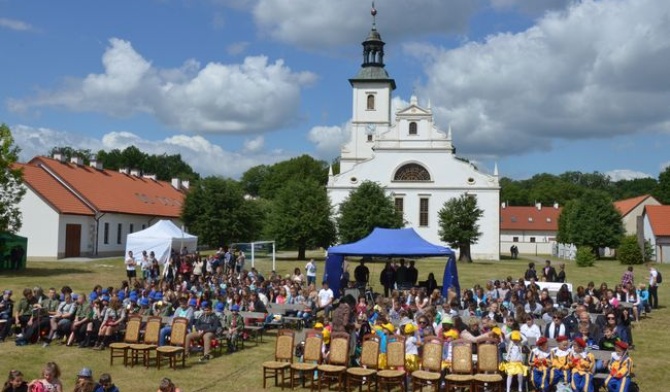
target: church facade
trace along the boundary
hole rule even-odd
[[[474,165],[456,156],[450,128],[446,133],[436,127],[431,107],[421,107],[413,95],[408,106],[392,114],[392,93],[396,86],[395,81],[389,77],[383,61],[385,45],[374,25],[363,45],[363,63],[359,72],[350,82],[353,93],[353,111],[350,127],[350,140],[341,147],[340,164],[340,174],[330,175],[327,188],[330,199],[336,208],[365,180],[379,183],[394,201],[396,208],[402,212],[407,227],[412,227],[426,240],[440,245],[438,212],[449,199],[457,198],[464,194],[475,196],[484,214],[479,223],[482,234],[478,242],[470,248],[474,259],[498,260],[500,252],[500,189],[497,168],[492,176],[481,172]]]

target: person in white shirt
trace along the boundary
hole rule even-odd
[[[305,270],[307,278],[307,285],[316,284],[316,280],[317,268],[314,259],[312,259],[305,265]]]
[[[527,339],[533,338],[537,341],[542,335],[542,333],[538,325],[535,324],[534,319],[531,315],[527,315],[525,319],[525,323],[520,326],[520,331],[523,336]]]
[[[658,272],[651,263],[647,264],[649,271],[649,286],[648,290],[649,294],[649,304],[652,309],[658,309]]]
[[[334,292],[330,289],[327,281],[322,282],[322,289],[317,293],[318,299],[318,310],[323,310],[326,316],[328,316],[332,309],[332,304],[334,297]]]
[[[133,252],[129,250],[127,258],[125,259],[125,263],[127,275],[130,284],[132,284],[132,280],[135,279],[135,281],[137,281],[136,272],[136,267],[137,263],[134,258],[133,256]]]

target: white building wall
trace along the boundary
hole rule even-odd
[[[547,243],[555,240],[557,232],[553,231],[533,231],[511,230],[501,230],[501,241],[506,242],[533,243],[531,242],[540,243]],[[517,237],[517,241],[513,240]]]
[[[625,232],[626,235],[637,235],[637,217],[643,215],[644,209],[646,205],[662,205],[652,197],[648,198],[637,206],[631,211],[622,219]]]
[[[92,256],[94,251],[94,235],[95,221],[92,216],[68,215],[61,215],[58,227],[58,235],[57,239],[58,243],[58,258],[61,258],[65,257],[66,238],[66,226],[69,224],[81,225],[80,255],[83,257]]]
[[[124,254],[126,246],[127,235],[130,234],[130,225],[134,226],[132,232],[138,232],[152,225],[161,219],[166,219],[168,218],[138,215],[107,213],[99,219],[97,238],[98,247],[97,252],[97,256],[115,256]],[[105,242],[105,224],[109,224],[109,230],[107,242]],[[176,226],[181,226],[182,222],[177,219],[170,219]],[[119,242],[118,231],[119,225],[121,225],[121,235]],[[95,232],[91,241],[95,243]]]
[[[329,193],[332,203],[337,207],[364,179],[376,182],[385,187],[388,195],[394,197],[402,197],[404,201],[404,217],[407,222],[407,226],[415,228],[420,235],[430,242],[444,244],[439,237],[439,223],[438,212],[449,199],[458,197],[465,193],[475,195],[484,214],[479,223],[482,234],[477,244],[473,245],[471,249],[473,258],[499,260],[500,218],[499,203],[499,188],[497,178],[480,173],[470,164],[457,159],[449,152],[382,150],[376,152],[374,159],[361,163],[350,170],[332,178],[329,187]],[[397,169],[407,163],[419,163],[430,172],[432,181],[424,182],[405,182],[393,181],[393,177]],[[419,200],[422,196],[429,198],[429,226],[419,228]]]
[[[55,259],[58,254],[58,236],[59,214],[28,187],[25,195],[19,204],[19,208],[22,213],[22,229],[16,234],[28,238],[28,248],[26,254],[28,258],[32,258]]]

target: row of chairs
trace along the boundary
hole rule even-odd
[[[366,385],[369,392],[376,388],[387,388],[398,387],[404,392],[406,388],[405,355],[405,336],[393,336],[387,344],[386,361],[386,369],[378,369],[380,352],[380,338],[374,334],[364,335],[360,361],[361,367],[349,367],[349,333],[332,333],[330,351],[326,363],[322,363],[322,339],[319,332],[312,330],[306,331],[302,362],[295,363],[293,353],[295,334],[293,330],[279,330],[275,348],[275,360],[263,363],[263,388],[266,388],[268,379],[274,379],[275,386],[279,386],[283,389],[289,383],[292,390],[299,381],[305,389],[306,379],[310,381],[310,390],[321,389],[323,385],[337,384],[337,389],[349,391]],[[452,341],[452,357],[450,373],[444,377],[447,390],[467,388],[471,391],[484,390],[493,390],[502,391],[503,379],[499,371],[498,343],[493,340],[481,342],[477,346],[477,365],[475,370],[472,343],[462,340]],[[435,335],[424,338],[423,352],[421,360],[422,368],[411,373],[412,391],[419,391],[426,387],[439,392],[442,368],[443,340]],[[316,372],[317,377],[316,382],[313,376]]]
[[[115,358],[121,358],[125,366],[138,364],[141,357],[142,363],[146,368],[150,366],[152,353],[157,352],[155,357],[158,370],[166,360],[171,368],[175,369],[180,358],[183,368],[185,364],[185,343],[188,330],[188,319],[178,317],[173,319],[171,326],[170,344],[165,346],[159,346],[159,342],[162,318],[158,316],[149,317],[146,323],[143,339],[140,343],[140,336],[142,321],[142,316],[131,316],[127,322],[123,342],[111,343],[109,347],[110,355],[110,365],[113,365]]]

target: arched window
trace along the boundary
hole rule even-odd
[[[373,94],[369,94],[367,97],[367,110],[375,110],[375,97]]]
[[[409,125],[409,135],[417,135],[418,131],[417,130],[417,123],[415,122],[410,122]]]
[[[396,172],[394,176],[394,181],[407,181],[411,182],[432,181],[429,172],[422,166],[418,164],[414,163],[410,163],[400,167]]]

